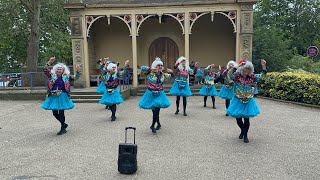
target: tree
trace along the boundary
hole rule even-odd
[[[64,6],[65,0],[51,0],[41,1],[39,25],[38,42],[34,41],[33,45],[34,49],[37,48],[38,58],[34,52],[32,56],[37,57],[35,58],[30,58],[31,56],[28,52],[28,46],[30,46],[31,30],[32,13],[27,9],[32,8],[33,1],[9,0],[0,0],[0,27],[1,31],[0,36],[0,72],[18,72],[22,66],[28,66],[28,71],[35,71],[37,64],[42,64],[48,60],[50,56],[56,56],[58,60],[72,65],[72,48],[68,13]],[[27,53],[30,56],[27,58]]]
[[[25,0],[20,0],[21,4],[24,5],[25,9],[30,13],[31,17],[30,25],[31,25],[29,38],[29,42],[27,50],[27,71],[30,72],[36,72],[37,70],[37,66],[39,54],[39,50],[40,30],[40,18],[41,0],[31,0],[31,2],[29,2]]]
[[[28,14],[26,14],[23,7],[19,5],[19,1],[4,0],[0,0],[0,27],[1,31],[0,36],[0,70],[3,72],[12,72],[21,67],[25,62],[27,54],[28,30]]]
[[[272,27],[262,26],[263,27],[258,27],[254,29],[253,48],[253,64],[257,67],[256,72],[260,72],[262,70],[260,64],[260,59],[264,59],[268,60],[268,71],[280,71],[286,69],[287,63],[292,57],[292,53],[289,47],[291,41],[285,38],[283,33],[276,28]]]
[[[291,59],[295,52],[299,55],[306,56],[306,51],[309,46],[318,43],[320,24],[320,0],[260,0],[255,7],[254,24],[254,51],[253,58],[261,58],[262,55],[269,55],[269,62],[272,58],[271,69],[275,71],[281,70],[286,64],[287,60]]]

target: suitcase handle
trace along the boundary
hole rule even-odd
[[[125,143],[127,143],[127,130],[130,129],[134,130],[134,145],[135,143],[135,138],[136,128],[134,127],[126,127],[125,130]]]

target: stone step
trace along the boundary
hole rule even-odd
[[[71,91],[71,94],[72,96],[77,95],[98,95],[98,93],[94,91]]]
[[[143,96],[145,94],[143,93],[137,93],[137,96]],[[196,93],[198,92],[192,92],[193,94],[193,96],[200,96]],[[173,96],[168,93],[165,94],[168,96]]]
[[[75,103],[99,103],[99,99],[70,99]]]
[[[71,97],[72,100],[81,99],[101,99],[102,95],[97,94],[93,95],[80,94],[82,95],[78,94],[76,95],[72,94]]]

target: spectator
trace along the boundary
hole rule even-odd
[[[200,67],[198,68],[197,69],[196,73],[198,84],[204,84],[202,82],[203,76],[203,72]]]

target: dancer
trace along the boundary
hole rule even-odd
[[[263,70],[261,74],[253,74],[254,70],[253,64],[250,62],[245,60],[241,60],[239,64],[240,64],[236,72],[229,71],[227,78],[229,82],[234,81],[234,96],[228,109],[227,110],[227,114],[237,119],[237,123],[241,130],[241,135],[240,133],[239,139],[244,139],[244,142],[247,143],[249,142],[248,135],[248,131],[250,126],[250,122],[249,118],[255,117],[260,114],[260,110],[256,103],[254,99],[254,93],[255,85],[259,80],[265,76],[266,72],[266,61],[261,59],[261,64]],[[244,119],[244,122],[241,120]]]
[[[160,130],[161,127],[159,115],[161,107],[162,108],[167,108],[171,105],[163,89],[163,83],[173,75],[173,71],[171,69],[167,69],[167,73],[163,73],[163,63],[160,58],[156,58],[151,67],[143,66],[141,68],[142,72],[146,74],[146,80],[147,78],[146,86],[147,84],[147,89],[143,96],[139,102],[139,107],[145,109],[151,109],[153,113],[153,119],[152,124],[150,128],[154,134],[155,132],[156,134],[156,130]],[[156,128],[154,127],[157,122],[157,126]]]
[[[180,57],[176,62],[174,67],[175,67],[176,72],[176,76],[177,76],[173,85],[170,91],[170,94],[174,96],[177,96],[176,101],[176,110],[175,114],[177,115],[179,112],[180,97],[182,96],[183,98],[183,106],[184,116],[187,116],[186,110],[187,102],[187,97],[192,96],[192,93],[188,82],[188,78],[190,74],[193,74],[193,70],[191,69],[190,69],[188,60],[184,57]]]
[[[80,75],[80,65],[76,64],[76,73],[75,77],[70,75],[70,71],[66,65],[62,63],[59,63],[53,66],[52,70],[48,67],[56,60],[55,57],[51,57],[47,64],[46,64],[44,68],[44,72],[48,78],[49,82],[48,89],[48,97],[40,107],[46,110],[52,110],[54,117],[60,122],[61,126],[60,130],[57,135],[61,135],[67,133],[66,129],[69,125],[65,123],[65,115],[64,110],[74,109],[74,103],[70,99],[70,81],[72,80],[79,79]]]
[[[119,81],[120,76],[124,74],[125,73],[127,69],[125,68],[120,72],[118,72],[117,65],[118,64],[110,63],[109,63],[107,67],[108,71],[107,72],[103,77],[104,82],[106,87],[106,91],[105,91],[103,96],[100,100],[99,103],[108,106],[112,113],[111,120],[111,121],[115,121],[116,119],[116,113],[117,105],[121,104],[124,101],[121,96],[120,92],[117,87],[118,87]],[[130,61],[126,61],[125,63],[125,67],[127,67],[129,62]]]
[[[107,67],[109,63],[110,63],[112,62],[108,59],[110,58],[102,58],[104,59],[100,59],[98,62],[100,65],[101,78],[105,77],[104,76],[107,72]],[[103,79],[102,78],[101,82],[96,91],[99,94],[104,94],[104,93],[106,90],[105,83]]]
[[[204,71],[204,84],[203,86],[198,93],[199,95],[204,96],[204,107],[207,107],[207,97],[210,96],[211,96],[213,105],[213,109],[216,109],[215,102],[215,96],[219,95],[216,89],[215,84],[216,83],[219,76],[220,76],[221,66],[219,66],[219,72],[217,73],[213,72],[214,64],[207,66]]]
[[[227,75],[230,70],[236,70],[233,68],[237,66],[237,63],[233,61],[229,61],[227,65],[227,68],[220,74],[220,78],[221,82],[223,85],[220,91],[218,96],[222,98],[223,99],[225,99],[225,105],[227,110],[229,108],[230,102],[234,95],[234,91],[233,80],[232,82],[228,82],[226,78]],[[226,116],[229,116],[227,113]]]

